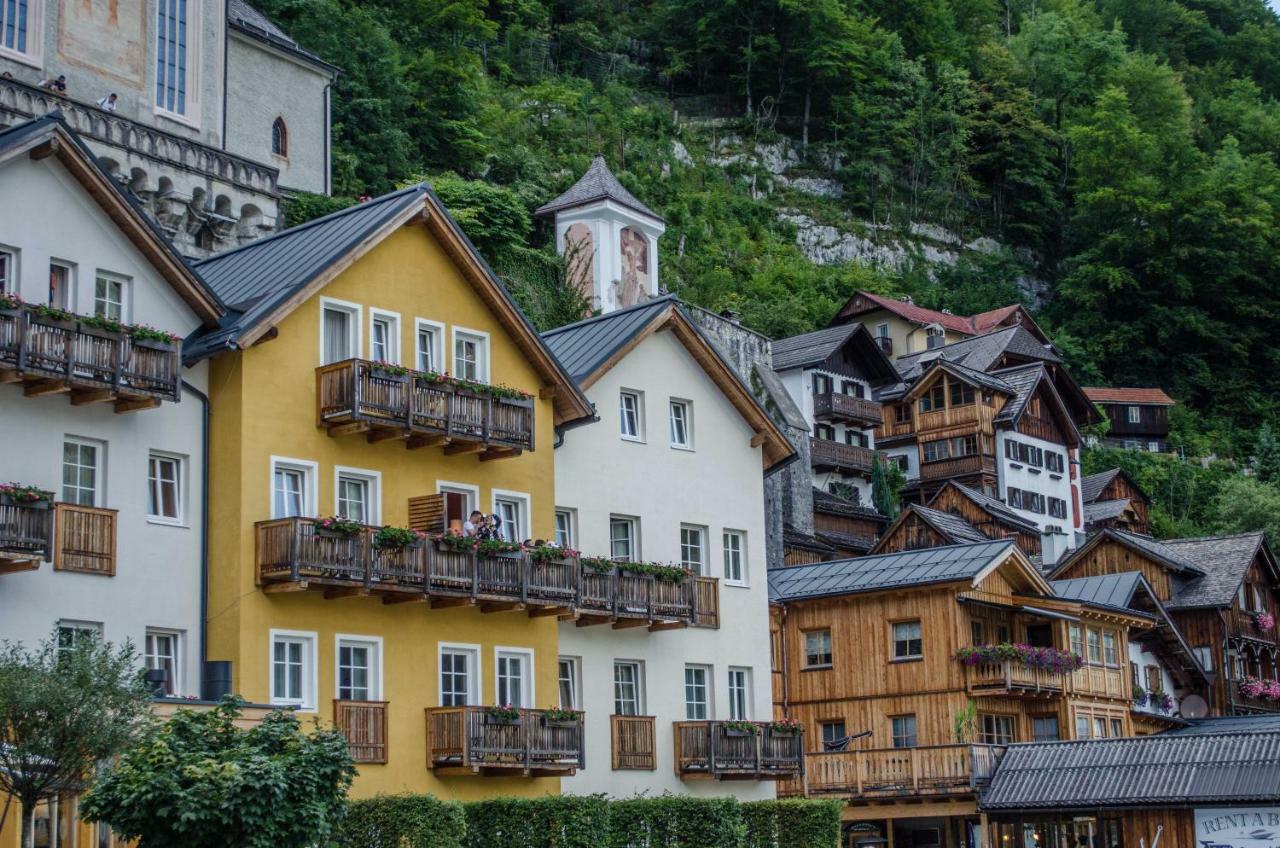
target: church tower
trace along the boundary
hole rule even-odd
[[[658,295],[659,287],[657,241],[666,228],[663,220],[631,194],[610,171],[602,156],[597,155],[583,176],[562,195],[538,208],[535,213],[538,217],[553,216],[557,250],[566,260],[567,280],[589,300],[592,309],[604,314],[633,305]]]

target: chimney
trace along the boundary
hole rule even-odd
[[[1050,524],[1044,528],[1041,534],[1041,558],[1042,568],[1046,569],[1057,564],[1070,549],[1070,536],[1059,527]]]

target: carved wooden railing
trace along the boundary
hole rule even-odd
[[[922,462],[920,468],[920,476],[922,480],[948,479],[959,475],[976,474],[986,472],[995,473],[995,464],[993,459],[980,454],[951,458],[929,462]]]
[[[736,729],[740,723],[713,721],[674,722],[675,771],[682,776],[702,776],[732,778],[780,779],[801,773],[804,759],[802,733],[773,731],[770,722],[749,722],[754,731]]]
[[[829,419],[863,423],[867,425],[876,425],[882,422],[881,404],[875,401],[835,392],[827,392],[814,396],[814,417],[818,419]]]
[[[655,718],[651,716],[615,715],[610,716],[611,736],[611,761],[613,770],[656,770],[656,749]]]
[[[54,507],[55,519],[53,562],[55,570],[84,572],[113,577],[116,569],[116,542],[117,510],[57,502]]]
[[[806,754],[804,780],[791,780],[779,785],[779,794],[796,795],[807,793],[811,795],[834,794],[859,798],[929,796],[968,794],[976,792],[989,783],[1004,752],[1004,746],[971,743],[905,748],[892,748],[811,753]]]
[[[603,573],[586,567],[581,570],[580,590],[576,606],[582,616],[581,623],[589,623],[593,620],[652,622],[675,622],[716,629],[719,625],[718,578],[696,576],[677,582],[660,579],[652,575],[633,573],[617,567]]]
[[[40,560],[47,559],[51,550],[55,512],[51,503],[45,501],[37,505],[10,502],[0,496],[0,554],[5,558],[35,559]]]
[[[816,469],[828,468],[844,471],[871,472],[877,454],[874,450],[855,445],[849,445],[825,439],[811,438],[811,463]]]
[[[333,722],[347,739],[351,757],[356,763],[384,763],[388,762],[387,725],[388,701],[375,701],[333,700]]]
[[[427,766],[433,769],[463,769],[480,774],[510,774],[514,772],[532,775],[572,774],[585,765],[583,738],[583,721],[557,722],[549,720],[545,710],[521,709],[519,718],[510,722],[491,717],[486,706],[426,708]]]
[[[516,451],[534,449],[534,405],[531,399],[490,397],[442,382],[431,382],[416,372],[400,374],[382,369],[367,360],[353,359],[319,367],[316,372],[317,386],[317,422],[337,434],[345,427],[366,428],[394,433],[407,439],[410,447],[429,445],[433,438],[498,446]]]
[[[1071,687],[1071,672],[1062,672],[1030,667],[1018,662],[1006,661],[964,666],[969,691],[1002,690],[1008,692],[1062,692]]]

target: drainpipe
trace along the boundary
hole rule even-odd
[[[202,409],[201,420],[201,472],[202,476],[201,503],[200,548],[201,552],[200,583],[199,656],[202,681],[204,674],[203,668],[207,660],[207,622],[209,599],[208,595],[209,561],[208,511],[209,507],[210,401],[207,395],[184,379],[181,386],[200,401]]]
[[[323,95],[324,108],[325,112],[324,123],[324,194],[328,196],[332,193],[331,182],[331,126],[332,122],[331,109],[331,91],[333,83],[332,79],[326,84]]]
[[[582,426],[600,422],[600,417],[594,410],[594,404],[592,415],[572,421],[554,428],[555,436],[555,440],[553,444],[553,449],[561,447],[564,442],[564,435],[566,431]]]
[[[227,93],[228,81],[229,51],[229,31],[230,25],[227,19],[227,10],[224,3],[222,20],[223,26],[223,50],[222,59],[223,65],[221,131],[220,145],[222,149],[227,150],[226,134],[227,130],[227,113],[228,97]]]
[[[782,704],[784,717],[789,717],[789,664],[787,632],[786,627],[788,607],[783,602],[780,606],[781,611],[779,627],[780,649],[782,669]]]

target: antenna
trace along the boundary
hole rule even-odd
[[[1198,719],[1205,718],[1208,713],[1208,707],[1204,698],[1196,694],[1191,694],[1186,696],[1181,700],[1180,709],[1182,716],[1189,719]]]

